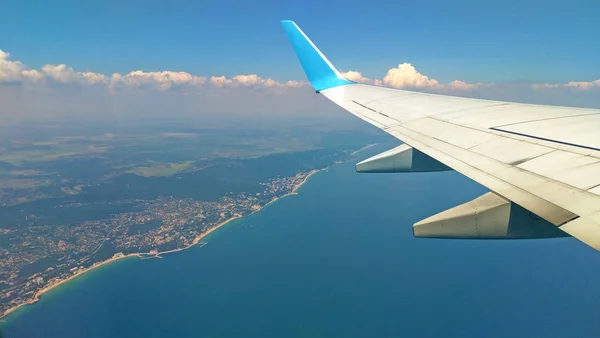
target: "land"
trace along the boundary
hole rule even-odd
[[[0,160],[0,317],[23,305],[37,301],[42,294],[93,269],[128,257],[151,258],[187,249],[202,242],[205,236],[231,220],[257,212],[270,203],[294,193],[314,173],[353,156],[353,151],[365,145],[353,135],[348,136],[353,141],[344,147],[329,143],[331,131],[287,132],[275,137],[272,131],[237,131],[229,135],[220,133],[218,144],[214,139],[215,130],[205,131],[171,128],[166,131],[115,133],[102,132],[77,136],[31,134],[36,136],[30,140],[10,138],[0,141],[3,156]],[[346,132],[335,137],[346,137]],[[297,142],[302,137],[309,141]]]
[[[157,164],[150,166],[144,166],[136,167],[128,171],[129,172],[140,176],[147,177],[167,177],[183,171],[189,168],[194,163],[191,161],[184,161],[184,162],[161,164]]]

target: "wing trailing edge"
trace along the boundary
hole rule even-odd
[[[418,222],[413,225],[413,233],[415,237],[462,239],[523,239],[569,237],[570,236],[557,227],[525,209],[493,192],[489,192],[471,201],[444,211]]]
[[[453,170],[440,162],[405,144],[399,146],[371,157],[356,164],[356,171],[360,173],[389,173],[412,172],[428,172]]]

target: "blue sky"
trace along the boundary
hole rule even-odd
[[[11,53],[11,58],[37,69],[45,64],[65,63],[79,71],[92,71],[106,74],[125,73],[138,69],[146,71],[175,70],[205,76],[217,75],[256,74],[278,80],[304,80],[304,75],[279,25],[279,19],[294,19],[340,70],[359,70],[367,77],[382,78],[387,70],[403,62],[410,62],[422,73],[443,82],[459,79],[469,82],[504,82],[525,81],[559,83],[570,81],[592,81],[600,78],[600,46],[598,42],[600,2],[594,0],[584,1],[355,1],[230,1],[83,1],[59,0],[55,1],[29,1],[4,3],[0,12],[0,49]]]

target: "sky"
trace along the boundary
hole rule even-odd
[[[164,92],[178,90],[190,95],[210,96],[209,92],[228,89],[227,101],[237,100],[239,91],[260,91],[251,102],[264,98],[265,92],[292,97],[290,102],[304,102],[310,87],[279,23],[282,18],[294,20],[339,69],[353,80],[388,86],[469,96],[548,104],[600,107],[600,46],[598,42],[600,2],[596,1],[346,1],[138,1],[58,1],[14,1],[3,3],[0,15],[0,115],[5,120],[45,113],[39,110],[74,111],[102,111],[96,102],[106,102],[108,95],[119,95],[119,112],[130,110],[144,93],[157,101],[161,95],[178,111],[183,109],[178,98],[166,97]],[[92,98],[76,104],[75,96]],[[219,100],[206,110],[219,109]],[[276,110],[286,109],[283,102]]]

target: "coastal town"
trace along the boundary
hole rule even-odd
[[[54,226],[39,225],[24,231],[17,229],[0,229],[0,235],[8,244],[0,247],[0,285],[4,286],[0,296],[0,317],[20,306],[35,302],[40,295],[62,283],[97,267],[123,258],[136,256],[142,258],[160,257],[164,254],[183,250],[201,242],[204,236],[233,219],[243,217],[258,211],[266,205],[295,192],[316,170],[298,172],[293,176],[275,178],[261,184],[264,191],[252,194],[246,193],[228,194],[216,201],[199,201],[189,198],[179,199],[167,196],[151,200],[121,200],[113,203],[136,203],[136,210],[112,214],[105,218],[84,221],[74,225]],[[65,205],[60,207],[68,208],[73,206]]]

